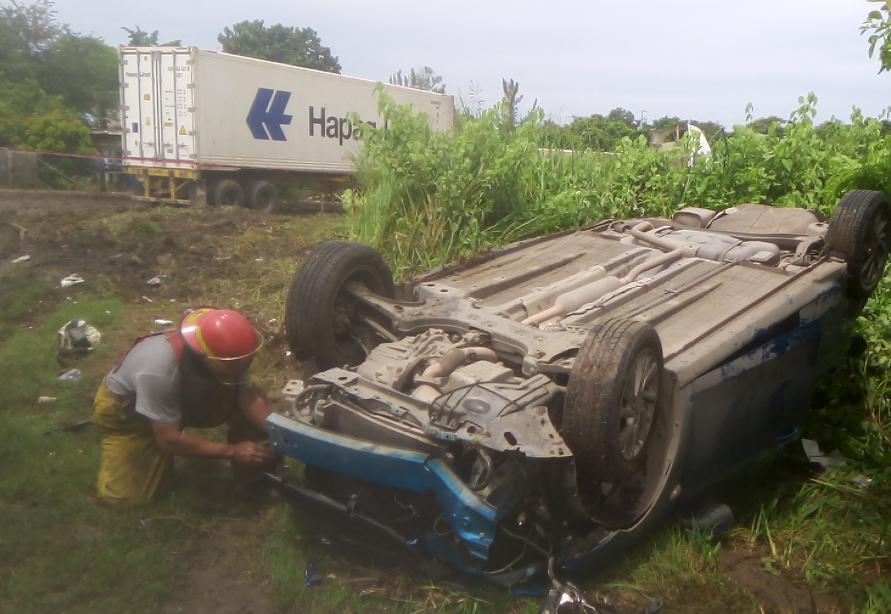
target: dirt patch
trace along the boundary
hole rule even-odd
[[[753,594],[763,606],[766,612],[791,613],[829,614],[843,611],[828,596],[815,593],[806,587],[797,585],[784,576],[774,574],[765,569],[758,554],[750,551],[722,549],[718,558],[719,565],[730,578],[740,586]]]
[[[264,614],[277,611],[272,598],[270,579],[259,574],[256,557],[263,547],[263,527],[267,522],[271,509],[259,510],[254,517],[227,519],[215,524],[213,529],[199,539],[194,546],[180,590],[175,591],[163,611],[202,614]]]

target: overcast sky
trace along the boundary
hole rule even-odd
[[[801,94],[816,92],[821,120],[834,116],[847,120],[854,104],[873,117],[891,104],[891,74],[877,75],[878,61],[867,56],[867,42],[858,29],[872,5],[864,0],[722,0],[608,1],[520,0],[492,2],[457,0],[441,3],[400,0],[349,2],[342,0],[266,0],[259,2],[220,0],[55,0],[59,19],[80,33],[97,35],[113,46],[127,42],[122,26],[139,26],[146,31],[159,30],[161,40],[182,39],[183,43],[207,49],[220,49],[216,36],[226,26],[248,19],[316,29],[322,41],[340,60],[344,74],[385,81],[395,70],[427,65],[443,76],[449,94],[466,99],[475,83],[488,107],[502,96],[501,78],[517,79],[526,108],[535,100],[557,122],[622,106],[650,120],[666,115],[718,121],[728,126],[744,122],[746,103],[753,103],[755,116],[789,116]]]

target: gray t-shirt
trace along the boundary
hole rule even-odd
[[[182,410],[179,399],[179,383],[180,375],[176,355],[164,335],[156,335],[142,340],[131,349],[117,370],[109,374],[106,380],[108,388],[116,395],[135,399],[135,411],[151,420],[166,422],[182,421]]]

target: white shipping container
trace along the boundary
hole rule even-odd
[[[377,82],[195,48],[153,47],[121,47],[120,75],[124,158],[126,166],[200,171],[254,169],[340,174],[350,174],[360,143],[351,115],[356,113],[361,121],[381,125],[378,107]],[[433,131],[451,131],[454,125],[454,102],[452,96],[385,84],[386,93],[399,104],[409,104],[426,115]]]

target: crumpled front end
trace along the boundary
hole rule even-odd
[[[371,519],[407,546],[468,571],[515,584],[542,569],[557,539],[570,523],[584,520],[584,512],[576,501],[573,455],[550,419],[549,404],[562,393],[549,377],[540,374],[521,377],[497,361],[476,333],[457,337],[432,328],[420,335],[377,346],[357,370],[329,369],[304,382],[293,379],[284,389],[285,409],[267,419],[273,448],[308,465],[302,487],[317,493],[354,516]]]

